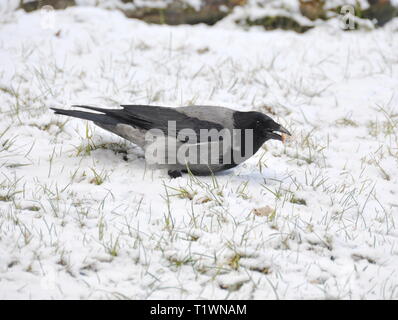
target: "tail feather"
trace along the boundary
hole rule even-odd
[[[90,106],[82,105],[73,105],[72,107],[87,109],[95,111],[100,112],[111,118],[118,119],[118,122],[124,123],[133,124],[135,123],[134,118],[135,120],[135,117],[126,113],[125,113],[123,109],[107,109]],[[141,118],[136,120],[141,120],[141,123],[142,122]]]
[[[90,106],[82,105],[72,105],[72,107],[76,108],[80,108],[87,109],[99,112],[106,114],[109,112],[114,112],[117,110],[113,109],[107,109]]]
[[[83,111],[71,110],[66,110],[54,108],[50,108],[55,111],[55,114],[57,114],[69,116],[82,119],[91,121],[102,124],[113,125],[120,123],[120,120],[118,120],[109,115],[103,114],[92,113]],[[96,111],[100,111],[102,109],[96,108],[99,110],[95,110],[94,108],[89,107],[88,109],[92,109]]]

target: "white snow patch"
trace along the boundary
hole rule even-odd
[[[57,12],[54,29],[42,29],[40,11],[29,14],[19,11],[9,14],[0,26],[0,148],[0,299],[21,298],[245,299],[334,298],[398,298],[397,286],[398,142],[397,131],[398,115],[398,46],[397,19],[384,28],[367,32],[345,32],[326,25],[300,35],[291,32],[226,29],[221,26],[160,26],[127,19],[121,13],[86,7],[76,7]],[[111,107],[123,103],[148,103],[162,105],[214,104],[245,110],[263,110],[293,132],[294,137],[285,145],[269,141],[258,154],[242,165],[211,178],[184,176],[171,181],[165,172],[148,170],[138,148],[85,121],[54,115],[50,107],[69,108],[72,103],[89,104]],[[253,208],[272,207],[275,213],[266,216],[255,216]]]

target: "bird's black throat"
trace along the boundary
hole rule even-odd
[[[233,113],[234,126],[236,129],[240,129],[241,149],[241,154],[243,157],[247,146],[246,134],[249,134],[248,130],[253,130],[251,135],[252,139],[248,139],[252,144],[252,151],[254,155],[264,143],[268,139],[264,132],[263,128],[259,127],[257,124],[258,121],[262,121],[259,119],[258,112],[241,112],[237,111]]]

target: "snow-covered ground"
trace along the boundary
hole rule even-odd
[[[54,24],[39,11],[29,14],[19,11],[1,16],[0,28],[0,299],[7,298],[255,299],[297,298],[386,299],[398,298],[398,93],[398,19],[380,30],[345,32],[329,23],[303,34],[279,31],[265,32],[257,27],[245,32],[224,21],[215,26],[160,26],[127,19],[121,13],[86,7],[76,7],[55,13]],[[164,171],[147,169],[138,148],[85,121],[54,115],[49,107],[69,107],[74,103],[116,107],[120,103],[138,103],[173,106],[196,104],[222,105],[242,110],[261,110],[272,116],[295,134],[288,143],[268,142],[258,154],[244,164],[214,177],[184,177],[171,180]]]

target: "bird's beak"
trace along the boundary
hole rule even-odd
[[[278,124],[278,125],[277,129],[274,129],[267,132],[269,139],[273,139],[285,142],[285,138],[284,135],[292,136],[291,135],[291,134],[287,129],[282,126]],[[282,135],[278,134],[279,133],[282,133]],[[277,133],[275,132],[279,132]]]
[[[291,136],[291,134],[287,129],[280,125],[278,130],[275,130],[280,132],[286,134],[289,136]]]

